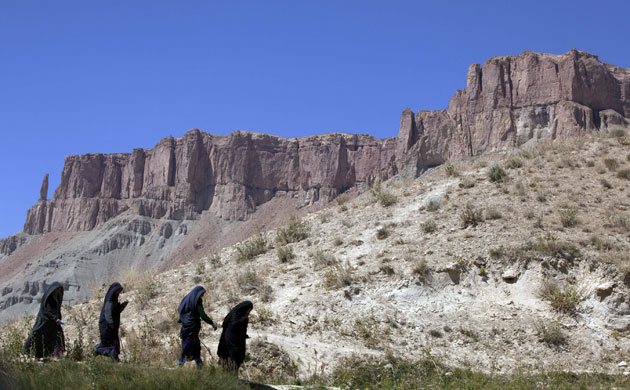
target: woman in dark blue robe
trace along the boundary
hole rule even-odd
[[[58,282],[54,282],[44,291],[35,323],[24,345],[25,354],[34,354],[36,358],[40,358],[52,356],[59,358],[61,354],[65,351],[65,339],[62,327],[62,320],[61,309],[63,298],[63,286]]]
[[[178,307],[179,317],[178,323],[181,323],[180,336],[182,343],[182,351],[178,363],[181,367],[187,360],[194,360],[198,366],[204,365],[200,355],[201,349],[199,334],[201,327],[201,319],[212,326],[215,331],[217,327],[209,316],[207,316],[203,308],[202,296],[207,292],[202,286],[197,286],[185,296]]]
[[[228,371],[238,371],[245,358],[246,348],[247,331],[249,314],[253,308],[253,303],[250,301],[244,301],[234,307],[225,318],[222,325],[223,329],[218,347],[217,354],[219,357],[221,365]]]
[[[94,347],[95,354],[111,357],[115,362],[119,360],[118,356],[120,352],[120,341],[119,337],[120,317],[121,312],[125,309],[128,303],[127,301],[120,303],[118,300],[119,294],[123,291],[123,287],[118,282],[114,282],[109,288],[105,296],[103,306],[100,314],[99,323],[100,343]]]

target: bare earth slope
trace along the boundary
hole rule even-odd
[[[52,199],[47,199],[47,178],[43,183],[39,202],[29,210],[23,232],[0,241],[0,318],[14,317],[33,310],[47,283],[58,280],[66,285],[68,299],[81,300],[88,296],[95,282],[138,269],[164,270],[183,260],[199,257],[211,250],[230,245],[248,236],[258,228],[265,230],[276,226],[289,215],[319,208],[344,192],[360,192],[375,182],[397,176],[415,178],[430,168],[450,160],[454,161],[497,151],[508,151],[525,144],[551,139],[565,139],[594,132],[608,133],[627,128],[630,121],[630,70],[599,62],[596,56],[574,50],[560,56],[527,52],[518,56],[492,58],[482,64],[469,67],[466,90],[457,91],[444,111],[403,111],[398,137],[382,140],[365,135],[331,134],[293,139],[239,131],[223,137],[193,129],[181,138],[166,137],[152,149],[110,155],[94,154],[67,157],[60,184]]]

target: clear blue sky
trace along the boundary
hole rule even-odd
[[[246,1],[150,0],[67,1],[3,0],[0,4],[0,206],[0,238],[22,230],[27,209],[36,202],[44,173],[51,173],[49,198],[58,184],[66,154],[129,152],[135,147],[150,148],[168,134],[179,137],[192,127],[223,135],[237,129],[259,131],[289,137],[337,131],[371,134],[383,138],[396,135],[402,109],[444,109],[455,90],[464,87],[467,66],[497,55],[514,55],[526,50],[561,54],[575,47],[599,55],[603,61],[629,68],[630,1],[526,1],[516,5],[509,1],[422,2],[418,1]]]

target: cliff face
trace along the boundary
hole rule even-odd
[[[66,157],[61,182],[52,199],[47,199],[48,179],[44,177],[38,203],[29,210],[23,232],[0,241],[0,297],[0,318],[11,305],[11,313],[20,313],[19,304],[36,306],[33,296],[34,287],[56,279],[69,285],[68,298],[81,299],[87,292],[80,288],[94,279],[105,280],[129,267],[166,268],[174,261],[205,255],[211,250],[235,243],[255,231],[255,226],[269,226],[280,223],[299,208],[328,202],[346,190],[368,186],[375,180],[385,180],[399,173],[415,177],[428,168],[448,161],[495,151],[505,151],[536,140],[566,138],[591,132],[628,128],[630,123],[630,70],[602,63],[594,55],[574,50],[560,56],[525,52],[518,56],[497,57],[469,66],[466,89],[457,91],[443,111],[403,111],[398,136],[382,140],[366,135],[332,134],[291,139],[256,133],[237,131],[225,137],[192,130],[179,139],[165,138],[152,149],[135,149],[131,153],[78,155]]]
[[[136,149],[131,154],[92,154],[67,157],[63,171],[61,183],[55,192],[53,201],[42,199],[28,213],[24,231],[31,234],[50,232],[90,230],[127,210],[132,210],[135,214],[157,219],[164,218],[177,220],[196,219],[203,210],[210,210],[226,220],[242,220],[255,211],[257,206],[268,201],[278,194],[300,198],[300,205],[309,205],[319,201],[328,202],[345,190],[368,183],[376,178],[385,179],[395,174],[395,139],[380,140],[364,135],[333,134],[293,139],[288,139],[250,132],[235,132],[228,136],[219,136],[192,130],[179,139],[165,138],[151,150]]]
[[[600,62],[596,56],[583,52],[574,50],[562,55],[554,55],[526,52],[518,56],[493,57],[482,65],[472,64],[468,70],[466,89],[457,91],[451,100],[447,109],[442,111],[420,111],[414,116],[410,109],[402,113],[399,154],[409,168],[417,173],[429,166],[439,164],[451,158],[477,155],[491,151],[508,150],[534,140],[564,138],[585,134],[590,131],[626,128],[630,122],[630,69],[621,68]]]

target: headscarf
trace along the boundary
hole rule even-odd
[[[113,282],[115,283],[111,284],[106,294],[104,299],[104,303],[111,302],[113,302],[115,298],[115,293],[120,290],[124,290],[121,284],[117,282]]]
[[[197,337],[199,333],[201,326],[200,314],[197,312],[196,308],[201,297],[206,291],[202,286],[196,286],[183,298],[178,308],[179,316],[178,323],[182,324],[180,331],[180,337],[184,340],[189,337]]]
[[[180,320],[177,322],[181,322],[181,318],[183,314],[190,312],[195,312],[199,299],[206,291],[202,286],[196,286],[183,298],[178,308],[178,311],[180,315]]]
[[[235,306],[224,319],[222,326],[223,327],[217,351],[217,355],[223,359],[232,359],[238,366],[243,362],[245,355],[247,334],[248,318],[247,311],[253,308],[253,303],[250,301],[244,301]]]
[[[58,282],[54,282],[49,286],[48,286],[43,295],[41,300],[40,307],[35,324],[32,331],[34,332],[40,329],[44,326],[48,319],[46,316],[46,303],[50,300],[53,305],[54,314],[61,320],[62,319],[61,312],[61,308],[63,300],[63,286]],[[61,287],[61,293],[58,297],[54,295],[54,292]]]

